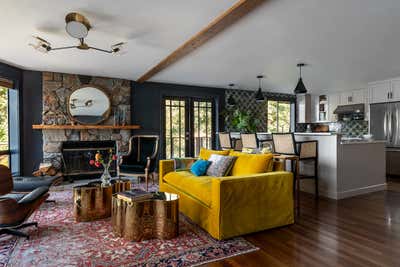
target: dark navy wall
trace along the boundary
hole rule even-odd
[[[219,88],[203,87],[184,85],[149,82],[140,84],[138,83],[132,82],[132,123],[140,125],[142,129],[133,131],[134,134],[157,134],[161,136],[162,111],[161,110],[163,97],[168,96],[180,96],[206,98],[212,98],[215,100],[216,108],[216,115],[218,115],[224,108],[225,89]],[[223,119],[220,115],[217,120],[215,127],[215,130],[223,129]],[[161,147],[163,145],[161,139]]]
[[[32,124],[41,124],[42,120],[42,72],[34,71],[22,71],[22,111],[21,144],[23,159],[21,166],[23,175],[31,175],[33,170],[37,169],[43,158],[43,153],[42,132],[37,130],[32,130]]]

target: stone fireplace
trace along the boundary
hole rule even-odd
[[[126,120],[129,125],[131,121],[131,90],[130,81],[121,79],[85,76],[69,74],[47,72],[43,72],[43,108],[42,123],[48,125],[59,125],[72,124],[67,112],[67,104],[68,96],[75,90],[83,85],[88,84],[100,87],[109,95],[111,102],[111,116],[100,124],[109,125],[113,125],[114,121],[113,115],[115,110],[123,108],[126,112]],[[111,140],[116,142],[120,154],[128,152],[128,145],[131,134],[130,130],[89,129],[85,130],[44,130],[42,131],[43,137],[43,161],[47,163],[52,163],[55,167],[60,169],[63,167],[62,158],[62,143],[68,141],[106,141]]]

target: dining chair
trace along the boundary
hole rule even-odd
[[[230,134],[231,133],[218,133],[220,148],[223,150],[228,150],[233,148],[232,145],[232,140]]]
[[[303,174],[299,173],[297,179],[314,179],[315,185],[315,198],[319,198],[318,171],[318,142],[319,141],[315,140],[296,142],[295,138],[293,133],[273,133],[272,135],[274,150],[276,154],[287,155],[296,155],[298,158],[300,163],[305,163],[311,161],[313,164],[313,174]]]

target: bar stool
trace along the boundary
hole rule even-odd
[[[279,154],[290,155],[295,155],[299,157],[299,162],[306,162],[313,161],[313,166],[314,172],[312,175],[304,174],[298,174],[298,180],[305,179],[314,179],[315,185],[315,197],[317,200],[319,196],[318,179],[318,141],[315,140],[298,142],[295,141],[294,134],[290,133],[274,133],[272,135],[275,153]]]
[[[232,145],[232,140],[230,134],[231,133],[218,133],[220,148],[223,150],[229,150],[233,148]]]
[[[257,137],[255,133],[251,134],[241,134],[242,148],[255,149],[259,148],[258,147]]]

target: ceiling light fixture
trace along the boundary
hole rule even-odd
[[[236,102],[234,98],[233,99],[233,94],[231,91],[227,100],[227,105],[231,107],[235,106],[236,104]],[[230,90],[234,90],[234,88],[232,88],[236,85],[232,83],[230,85],[229,83],[229,88]]]
[[[265,99],[261,89],[261,79],[265,77],[263,75],[259,75],[258,74],[257,79],[259,79],[259,86],[258,90],[255,95],[255,98],[256,102],[260,103],[264,101]]]
[[[123,48],[124,42],[122,42],[112,45],[109,50],[95,47],[89,46],[85,41],[90,29],[92,28],[87,18],[80,14],[75,12],[66,15],[65,19],[66,25],[66,31],[70,36],[79,40],[79,45],[60,47],[53,48],[49,42],[42,38],[37,36],[32,36],[35,38],[36,44],[30,44],[33,48],[40,52],[45,53],[55,50],[63,50],[67,49],[76,48],[82,50],[87,50],[91,49],[96,50],[102,52],[113,54],[123,54]]]
[[[298,63],[297,66],[299,69],[299,78],[298,82],[294,91],[295,94],[303,94],[307,93],[307,89],[306,89],[302,80],[302,73],[301,71],[302,67],[307,66],[307,64],[303,63]]]

